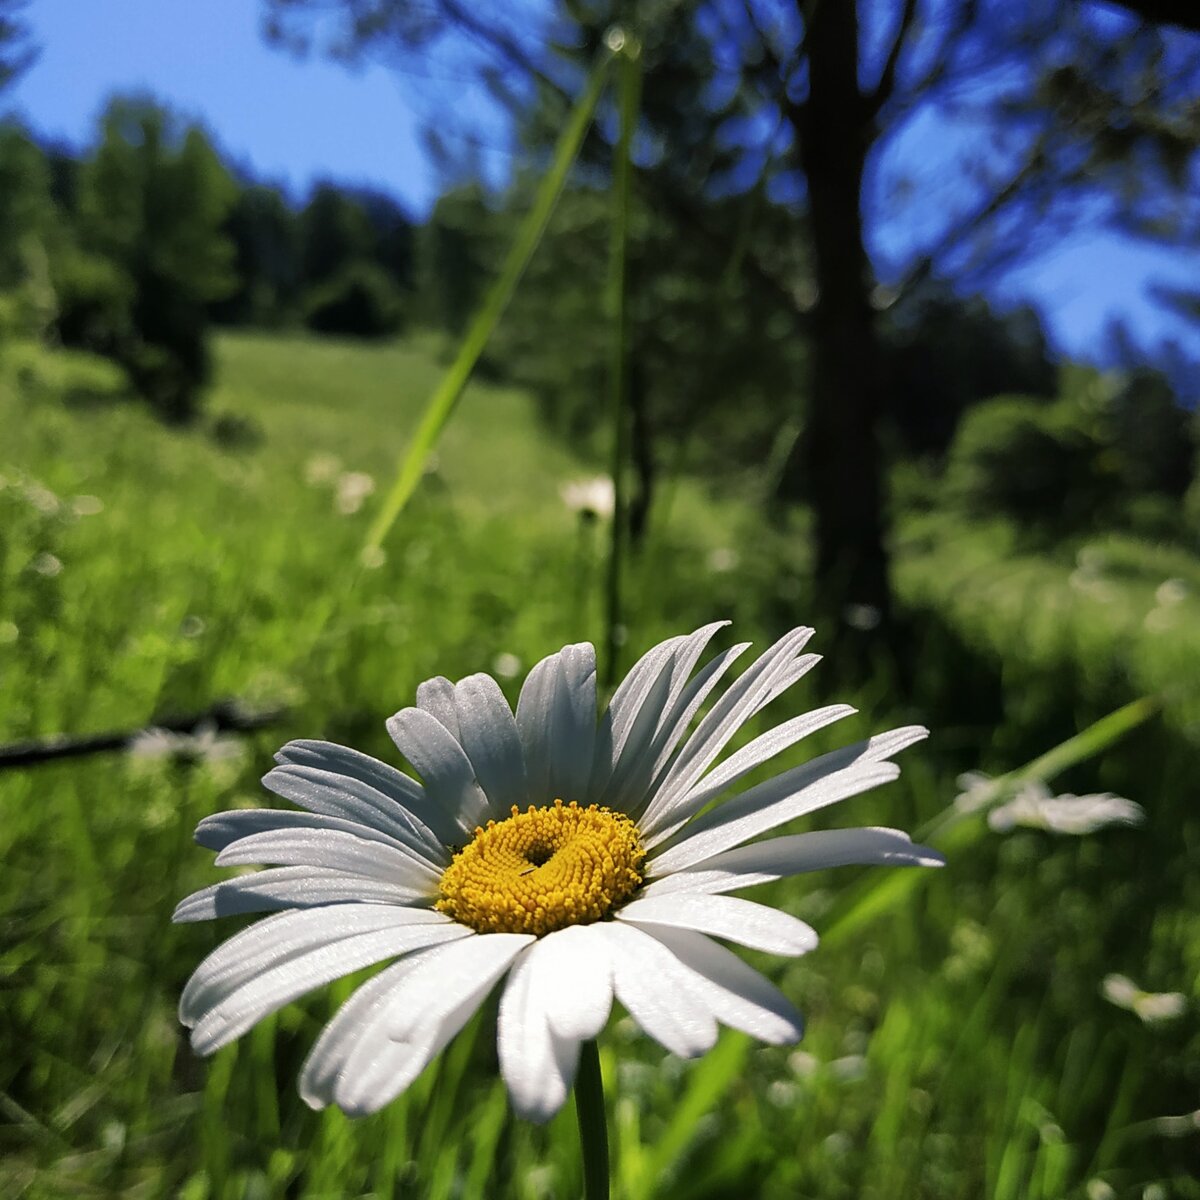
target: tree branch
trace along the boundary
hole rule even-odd
[[[892,95],[895,89],[897,71],[900,57],[912,28],[917,12],[917,0],[905,0],[905,5],[901,15],[895,38],[890,49],[877,85],[867,98],[867,109],[870,117],[873,121]]]

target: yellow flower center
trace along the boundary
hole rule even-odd
[[[644,855],[634,823],[627,816],[593,804],[585,808],[574,802],[555,801],[552,806],[520,810],[514,805],[511,817],[476,829],[474,839],[456,854],[442,876],[438,910],[482,933],[507,932],[543,935],[570,925],[598,921],[642,883],[640,867]]]

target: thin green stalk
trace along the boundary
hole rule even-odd
[[[627,507],[625,491],[625,466],[628,453],[629,328],[627,294],[627,265],[632,163],[632,142],[640,101],[641,79],[638,47],[626,33],[615,33],[615,44],[621,52],[618,92],[620,127],[613,168],[613,197],[608,294],[613,334],[609,374],[610,406],[613,431],[611,471],[614,495],[610,551],[606,585],[605,653],[600,683],[609,690],[615,682],[619,649],[618,631],[621,623],[621,569],[627,533]]]
[[[580,148],[605,85],[612,55],[607,49],[601,53],[557,143],[551,167],[542,180],[533,205],[522,224],[500,274],[467,331],[454,360],[431,397],[412,440],[399,463],[396,477],[368,533],[364,550],[378,549],[420,481],[426,460],[465,389],[473,369],[510,300],[539,243]]]
[[[584,1200],[610,1200],[608,1141],[604,1098],[598,1046],[594,1039],[581,1044],[579,1065],[574,1089],[582,1152],[584,1183]]]

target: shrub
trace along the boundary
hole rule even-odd
[[[1061,401],[1050,405],[1029,398],[1009,396],[989,400],[966,413],[950,449],[945,481],[948,498],[974,516],[1004,515],[1035,529],[1064,533],[1089,529],[1111,508],[1114,474],[1103,445],[1075,406]]]
[[[316,332],[367,338],[385,337],[397,333],[402,326],[403,308],[398,288],[382,268],[367,262],[359,262],[344,268],[335,278],[313,290],[308,300],[305,322],[308,327]]]

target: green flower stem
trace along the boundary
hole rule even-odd
[[[605,1107],[598,1046],[594,1039],[583,1043],[580,1050],[580,1060],[574,1089],[582,1152],[584,1181],[584,1200],[610,1200],[609,1158]]]

